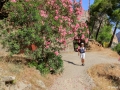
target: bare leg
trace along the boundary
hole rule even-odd
[[[84,65],[84,59],[81,59],[82,65]]]

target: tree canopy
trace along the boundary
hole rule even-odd
[[[90,35],[94,33],[92,32],[96,32],[92,29],[94,29],[96,25],[98,26],[96,34],[96,41],[98,36],[99,36],[98,34],[100,33],[102,29],[100,28],[103,27],[105,25],[111,25],[109,26],[113,25],[115,27],[114,30],[112,37],[111,35],[111,40],[107,42],[109,42],[109,47],[111,47],[114,36],[117,29],[119,25],[120,17],[120,0],[95,0],[93,5],[91,5],[90,9],[91,21],[89,23],[91,24],[89,24],[91,28],[90,33]]]

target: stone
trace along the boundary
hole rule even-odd
[[[5,87],[5,82],[0,82],[0,88],[3,87]]]
[[[6,76],[1,78],[3,79],[0,81],[5,82],[10,82],[15,80],[15,77],[13,76]]]
[[[1,76],[3,71],[4,71],[1,67],[0,69],[0,74]]]
[[[4,88],[0,88],[0,90],[6,90]]]
[[[44,88],[45,90],[46,87],[44,83],[42,82],[44,81],[38,80],[37,82],[38,86]]]
[[[19,82],[15,85],[14,90],[31,90],[32,85],[27,83],[25,83],[21,81],[22,82]]]

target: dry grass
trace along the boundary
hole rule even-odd
[[[87,51],[93,51],[91,52],[97,51],[97,53],[101,53],[109,56],[115,57],[119,57],[119,54],[118,56],[117,52],[114,51],[109,48],[105,48],[101,46],[103,45],[101,45],[97,42],[95,41],[91,41],[89,42],[90,48],[91,49]]]
[[[26,61],[23,60],[26,58],[19,57],[21,58],[17,57],[13,58],[15,57],[10,58],[9,56],[9,58],[7,57],[3,58],[3,56],[0,60],[0,68],[4,70],[0,72],[3,74],[0,76],[16,76],[16,80],[15,82],[23,81],[27,81],[27,82],[32,84],[32,86],[33,90],[36,88],[39,88],[39,90],[44,90],[43,88],[39,87],[38,83],[37,85],[37,80],[41,80],[45,83],[46,87],[50,87],[55,79],[56,79],[57,76],[55,75],[56,76],[51,75],[53,76],[49,75],[45,76],[46,77],[41,76],[40,72],[34,68],[30,68],[26,65]],[[5,61],[8,60],[8,62]],[[17,61],[14,60],[19,60]]]
[[[120,90],[120,65],[118,64],[98,64],[100,65],[96,65],[92,67],[88,70],[89,75],[92,77],[96,85],[97,86],[92,89],[93,90]]]
[[[113,57],[119,57],[118,53],[108,48],[105,48],[102,52],[103,54]]]
[[[102,45],[95,41],[89,41],[90,50],[87,51],[101,51],[105,49],[103,48]]]

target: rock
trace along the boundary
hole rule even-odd
[[[18,82],[15,86],[14,90],[31,90],[32,85],[27,83],[25,83],[21,81],[22,82]],[[11,88],[11,90],[12,90],[12,89]]]
[[[10,82],[15,80],[15,77],[13,76],[6,76],[1,78],[3,79],[0,81],[5,82]]]
[[[46,87],[44,83],[42,82],[44,81],[38,80],[37,82],[38,86],[44,88],[45,90]]]
[[[0,76],[4,70],[1,68],[0,69]]]
[[[6,90],[4,89],[5,87],[5,83],[4,82],[0,82],[0,90]]]
[[[6,90],[4,88],[0,88],[0,90]]]

